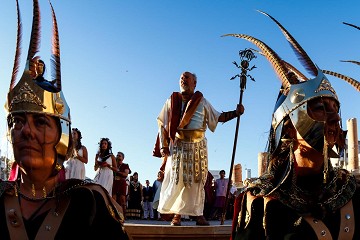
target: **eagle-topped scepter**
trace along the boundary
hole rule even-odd
[[[256,58],[255,54],[250,49],[246,49],[244,50],[240,50],[239,53],[240,61],[240,65],[235,61],[232,63],[239,69],[241,69],[241,72],[232,77],[230,80],[235,80],[233,79],[239,78],[240,80],[240,93],[239,104],[241,105],[242,103],[243,95],[245,88],[246,90],[247,77],[249,77],[252,81],[256,80],[250,75],[247,73],[249,72],[255,68],[256,68],[254,64],[251,68],[249,63],[252,59]],[[226,194],[225,204],[223,208],[221,220],[221,225],[223,225],[225,219],[227,207],[229,203],[229,194],[231,186],[232,171],[234,163],[236,152],[237,141],[240,122],[240,114],[237,118],[235,134],[234,141],[232,156],[230,167],[228,184]]]

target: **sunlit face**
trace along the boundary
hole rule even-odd
[[[334,145],[338,138],[341,131],[340,124],[339,125],[340,118],[339,113],[339,104],[335,99],[331,98],[316,98],[309,101],[308,104],[308,113],[311,118],[317,121],[325,122],[325,127],[324,132],[327,142],[332,146]]]
[[[195,80],[193,75],[192,74],[188,72],[185,72],[181,74],[179,82],[180,86],[180,90],[182,94],[183,95],[187,96],[191,96],[194,93],[196,85],[196,80]]]
[[[42,114],[23,113],[19,114],[13,114],[9,127],[10,127],[11,136],[15,160],[25,171],[41,169],[52,169],[54,163],[56,158],[56,152],[55,147],[59,140],[60,134],[57,122],[55,118]]]

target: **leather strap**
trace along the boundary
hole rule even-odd
[[[70,203],[70,196],[65,196],[64,198],[60,198],[62,199],[56,205],[55,198],[52,202],[53,207],[51,208],[39,229],[35,238],[35,240],[52,239],[54,239],[57,232],[59,228],[63,218]]]
[[[352,200],[350,200],[347,204],[342,207],[340,211],[341,216],[341,220],[338,239],[340,240],[347,239],[353,239],[353,237],[355,229],[355,223],[353,207]]]
[[[355,223],[353,207],[352,200],[349,201],[349,202],[340,209],[340,217],[341,217],[339,233],[338,238],[338,240],[353,239],[353,237],[355,229]],[[332,240],[332,238],[331,234],[329,230],[321,220],[318,220],[310,216],[303,216],[307,223],[308,222],[315,232],[317,236],[318,239],[325,240]]]
[[[267,223],[267,205],[270,201],[274,199],[275,198],[269,197],[263,197],[264,201],[264,208],[263,223],[263,227],[265,231],[265,236],[269,235],[268,234]]]
[[[249,223],[250,223],[252,211],[252,204],[255,199],[259,197],[254,196],[248,191],[246,194],[246,206],[247,212],[249,216],[248,215],[248,220],[245,226],[245,229]]]
[[[304,220],[312,227],[318,239],[325,240],[331,240],[333,239],[329,230],[324,223],[320,220],[316,219],[309,215],[310,216],[303,216]]]
[[[16,240],[19,239],[28,240],[28,238],[27,234],[23,220],[19,202],[17,196],[15,195],[14,190],[11,190],[4,194],[4,199],[5,213],[7,217],[7,226],[9,233],[10,239]]]

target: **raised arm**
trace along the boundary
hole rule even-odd
[[[236,110],[231,111],[227,112],[222,112],[218,119],[219,122],[226,122],[235,118],[243,114],[244,112],[244,108],[242,104],[238,104]]]

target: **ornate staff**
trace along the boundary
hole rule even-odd
[[[246,50],[239,51],[240,63],[240,65],[234,61],[233,63],[237,68],[241,68],[241,73],[234,76],[229,80],[233,80],[238,77],[240,80],[240,95],[239,104],[242,104],[243,95],[244,89],[246,89],[247,76],[248,77],[253,81],[255,81],[255,80],[252,76],[248,74],[248,71],[250,71],[257,67],[255,67],[255,65],[250,68],[249,67],[249,62],[256,57],[253,52],[249,49],[244,49]],[[240,114],[237,118],[236,129],[235,133],[233,149],[230,169],[229,174],[229,179],[226,193],[226,197],[225,204],[223,208],[221,220],[221,225],[223,225],[225,219],[227,207],[229,203],[229,194],[231,186],[232,171],[234,163],[236,151],[238,133],[239,129],[240,121]]]

